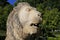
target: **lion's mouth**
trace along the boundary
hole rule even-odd
[[[35,26],[39,27],[39,24],[41,23],[35,23],[37,24],[32,23],[32,24],[29,25],[31,26]]]

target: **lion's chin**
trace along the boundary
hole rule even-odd
[[[23,29],[24,33],[32,35],[32,34],[36,34],[38,32],[39,24],[39,23],[34,24],[34,23],[29,24],[31,25],[25,25]]]
[[[29,39],[27,40],[34,40],[38,38],[39,36],[38,35],[40,34],[34,33],[33,34],[29,34],[25,39],[25,40]],[[40,40],[40,39],[39,38],[39,40]]]

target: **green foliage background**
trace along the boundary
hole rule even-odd
[[[6,34],[5,35],[6,29],[6,24],[7,18],[10,12],[11,11],[12,11],[13,6],[8,3],[7,0],[0,0],[0,36],[5,36]]]
[[[44,37],[45,36],[45,37],[48,37],[51,36],[52,37],[56,35],[56,33],[60,33],[60,32],[55,32],[55,30],[60,30],[60,0],[18,0],[16,1],[15,6],[17,5],[17,3],[19,3],[19,2],[28,2],[32,6],[34,7],[37,8],[38,11],[40,11],[42,13],[42,18],[43,18],[42,23],[39,25],[41,29],[41,35],[40,36]],[[6,21],[9,14],[12,11],[13,6],[8,3],[7,0],[0,0],[0,36],[4,36],[6,31]],[[50,39],[47,40],[54,40],[50,38]],[[55,40],[57,40],[56,38]],[[60,40],[59,38],[58,40]],[[60,34],[59,35],[60,35]],[[59,36],[60,37],[60,36]]]

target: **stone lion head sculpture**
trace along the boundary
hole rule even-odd
[[[18,3],[16,7],[14,7],[12,11],[9,15],[7,21],[7,32],[6,39],[4,40],[25,40],[26,37],[30,34],[31,35],[37,33],[38,29],[38,23],[40,23],[42,21],[41,14],[38,10],[37,12],[37,9],[33,7],[31,7],[28,3],[24,2],[20,3]]]

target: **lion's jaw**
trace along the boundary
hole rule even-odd
[[[32,34],[37,33],[37,27],[35,26],[25,25],[23,29],[23,32],[26,34]]]

